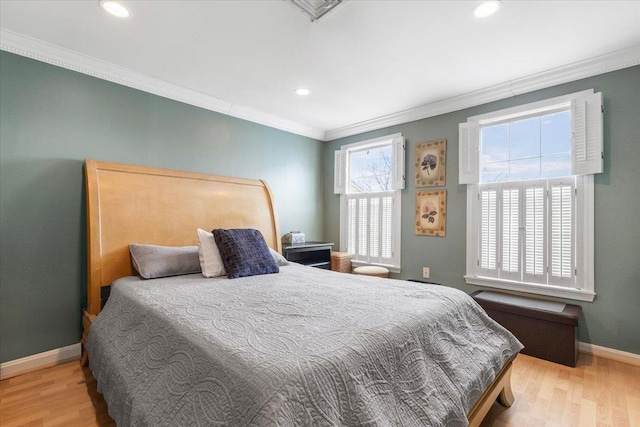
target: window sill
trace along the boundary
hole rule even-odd
[[[470,284],[506,290],[516,291],[541,295],[552,297],[556,297],[582,301],[593,302],[595,296],[595,292],[580,289],[566,288],[557,286],[545,285],[523,282],[518,282],[485,277],[464,275],[464,277],[467,284]]]
[[[360,261],[356,261],[352,260],[352,266],[356,267],[365,266],[378,266],[386,268],[391,272],[394,273],[399,273],[401,272],[401,268],[397,266],[395,266],[384,264],[369,263]]]

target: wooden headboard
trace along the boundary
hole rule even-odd
[[[281,245],[276,211],[270,187],[264,181],[228,177],[86,160],[85,169],[87,203],[88,273],[88,313],[97,315],[101,309],[101,288],[124,276],[135,275],[130,259],[129,244],[138,243],[174,246],[197,245],[197,227],[210,231],[215,228],[254,228],[261,231],[268,246],[281,252]]]

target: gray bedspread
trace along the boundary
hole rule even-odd
[[[200,274],[150,280],[128,277],[114,282],[108,302],[91,327],[88,343],[90,366],[109,407],[110,414],[120,426],[310,426],[467,426],[466,414],[503,365],[523,347],[518,341],[488,316],[467,294],[451,288],[396,280],[349,275],[294,265],[282,267],[281,273],[230,280],[225,278],[205,279]]]

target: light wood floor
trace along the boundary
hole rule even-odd
[[[506,409],[495,403],[483,423],[483,427],[571,426],[582,427],[640,427],[640,367],[581,354],[578,367],[571,368],[520,354],[514,363],[512,383],[516,400],[512,408]],[[102,397],[96,390],[96,382],[88,368],[82,368],[78,361],[65,364],[27,374],[0,382],[0,423],[3,427],[18,426],[115,426],[114,421],[108,416],[106,405]]]

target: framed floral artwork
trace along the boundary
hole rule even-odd
[[[416,148],[415,169],[416,187],[445,186],[446,146],[446,138],[418,144]]]
[[[415,231],[417,235],[438,236],[443,238],[446,234],[446,206],[447,190],[439,190],[435,191],[416,191],[416,227]]]

